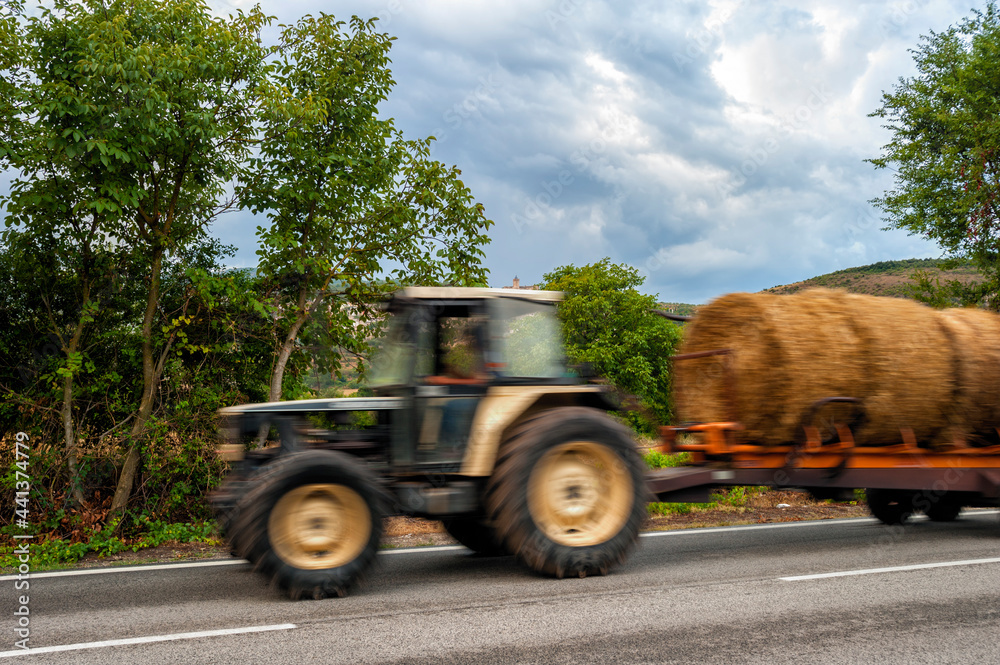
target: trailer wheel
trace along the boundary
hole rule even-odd
[[[943,495],[932,500],[931,505],[923,510],[931,521],[940,522],[950,522],[955,520],[959,515],[963,507],[961,501],[948,492]]]
[[[485,556],[503,556],[509,554],[497,537],[496,529],[482,518],[468,517],[462,517],[444,518],[443,525],[446,531],[461,544],[476,553]]]
[[[240,509],[232,524],[230,542],[237,554],[255,564],[255,568],[293,599],[343,596],[374,561],[380,537],[385,498],[373,474],[349,456],[335,451],[308,451],[289,454],[271,464],[255,478],[253,487],[240,502]]]
[[[903,524],[913,512],[913,493],[901,490],[867,489],[866,493],[867,503],[871,514],[884,524],[890,525]]]
[[[639,529],[646,515],[647,492],[644,478],[645,466],[627,430],[600,411],[581,407],[569,407],[550,411],[527,421],[515,429],[502,445],[495,471],[488,484],[486,502],[488,511],[496,525],[499,538],[508,549],[533,570],[558,577],[601,574],[622,561],[638,539]]]

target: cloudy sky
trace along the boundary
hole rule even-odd
[[[436,135],[435,157],[456,166],[495,224],[486,260],[493,286],[508,285],[515,274],[529,284],[559,265],[591,263],[605,257],[637,267],[646,277],[645,290],[665,301],[700,303],[729,291],[761,289],[852,266],[887,260],[940,255],[935,245],[900,232],[888,232],[868,202],[891,184],[891,176],[862,161],[877,155],[889,136],[868,114],[879,106],[880,94],[914,71],[910,50],[930,31],[941,31],[970,13],[974,0],[841,1],[602,2],[585,0],[378,0],[262,0],[263,9],[285,23],[322,10],[343,18],[381,16],[383,29],[397,37],[392,54],[396,89],[385,109],[409,137]],[[253,219],[231,214],[216,226],[217,234],[240,247],[240,264],[254,265]],[[254,4],[237,0],[215,0],[212,4],[221,11]]]

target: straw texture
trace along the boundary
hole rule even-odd
[[[933,449],[960,439],[985,444],[1000,418],[1000,316],[976,310],[938,311],[908,300],[857,295],[825,289],[813,289],[785,296],[740,293],[724,296],[701,308],[693,321],[687,325],[680,354],[729,348],[729,355],[674,362],[675,403],[682,423],[739,420],[746,427],[742,439],[770,446],[796,440],[805,414],[816,401],[831,396],[855,397],[864,403],[869,422],[855,433],[858,445],[889,445],[901,442],[900,428],[911,428],[920,444]],[[843,420],[849,407],[829,407],[817,416],[817,420]]]

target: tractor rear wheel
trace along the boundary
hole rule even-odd
[[[294,599],[343,596],[374,561],[381,535],[385,498],[374,476],[362,465],[346,454],[333,451],[304,451],[290,454],[273,462],[255,477],[254,486],[243,498],[231,526],[230,544],[238,555],[255,564],[255,568]]]
[[[645,467],[628,430],[598,410],[580,407],[568,407],[548,411],[526,421],[515,429],[502,445],[496,466],[487,488],[486,505],[500,539],[509,551],[534,570],[559,577],[601,574],[622,561],[637,541],[640,527],[646,516],[647,492],[644,479]]]

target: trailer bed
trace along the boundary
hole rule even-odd
[[[1000,506],[1000,446],[974,447],[959,441],[945,449],[933,451],[918,446],[911,432],[901,431],[899,444],[885,447],[856,447],[849,427],[838,427],[838,435],[834,441],[822,441],[816,428],[805,427],[802,442],[785,446],[764,446],[734,442],[742,427],[738,422],[702,423],[662,428],[660,451],[666,453],[688,452],[691,462],[685,466],[655,470],[646,475],[648,490],[661,502],[706,502],[714,489],[736,486],[768,486],[778,488],[802,488],[820,495],[834,495],[838,490],[867,489],[901,490],[938,493],[960,493],[966,497],[967,505]],[[679,442],[679,434],[692,434],[695,441]]]

